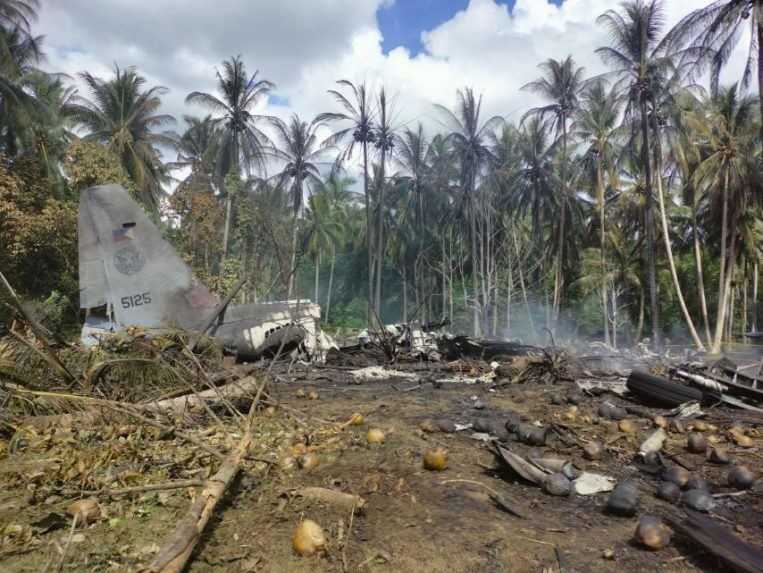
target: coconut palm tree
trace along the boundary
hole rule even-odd
[[[44,108],[34,96],[33,83],[41,74],[37,68],[43,57],[41,49],[42,37],[33,37],[18,27],[8,29],[0,28],[0,126],[2,139],[0,143],[4,152],[12,157],[24,148],[30,146],[33,138],[33,116],[43,112]]]
[[[409,245],[414,245],[414,258],[417,259],[422,255],[427,228],[426,217],[425,194],[430,174],[430,148],[421,122],[414,131],[407,128],[397,137],[396,156],[396,161],[403,171],[395,176],[399,181],[407,183],[410,193],[408,205],[414,213],[406,212],[406,223],[412,228],[414,240],[405,242],[406,250]],[[422,278],[417,274],[413,277],[414,287],[420,294],[422,286],[421,282]],[[399,255],[398,260],[404,254],[402,248],[403,243],[399,243],[395,252]]]
[[[61,78],[39,71],[29,74],[25,82],[26,89],[35,99],[35,103],[27,111],[30,116],[30,133],[32,140],[31,144],[45,169],[48,177],[60,195],[64,194],[65,182],[61,167],[67,148],[76,137],[72,130],[72,104],[76,89],[71,86],[65,86]]]
[[[603,81],[597,81],[590,85],[581,95],[581,104],[575,115],[572,128],[575,138],[587,146],[583,153],[583,160],[592,165],[595,173],[595,184],[599,223],[599,246],[601,277],[600,292],[603,310],[605,343],[610,344],[607,305],[607,282],[605,197],[607,185],[607,173],[611,181],[615,176],[616,170],[618,141],[621,137],[623,131],[619,121],[622,108],[622,99],[616,89],[607,90]]]
[[[275,84],[267,80],[259,79],[257,71],[249,77],[243,60],[238,56],[222,62],[222,71],[216,69],[217,85],[219,95],[194,91],[186,96],[186,102],[201,105],[216,114],[215,121],[220,124],[222,131],[216,162],[216,177],[219,190],[224,190],[223,181],[230,172],[237,174],[243,169],[249,175],[255,170],[264,171],[266,151],[269,141],[267,135],[257,125],[268,118],[254,113],[256,106],[274,89]],[[232,205],[232,198],[227,195],[223,253],[227,255],[230,232]]]
[[[364,82],[356,85],[345,79],[336,82],[350,93],[349,97],[337,90],[327,90],[344,110],[339,112],[328,112],[320,114],[315,120],[322,122],[338,122],[344,125],[327,140],[327,144],[344,145],[336,159],[338,167],[352,158],[356,146],[360,146],[363,160],[363,178],[366,221],[366,237],[368,272],[368,318],[370,326],[370,310],[374,302],[373,260],[374,246],[372,232],[372,218],[369,191],[370,177],[368,159],[368,146],[376,141],[376,133],[374,127],[374,118],[373,101]]]
[[[523,118],[537,115],[544,119],[550,118],[550,125],[562,141],[561,174],[561,195],[558,239],[553,308],[555,321],[558,317],[563,287],[563,272],[565,229],[567,211],[568,181],[568,123],[579,107],[579,97],[585,86],[583,79],[584,69],[575,65],[572,56],[568,56],[564,61],[549,59],[539,65],[544,75],[521,88],[534,93],[551,102],[543,106],[530,109]]]
[[[760,152],[760,141],[752,132],[755,127],[755,98],[738,94],[738,86],[734,85],[720,90],[709,102],[709,113],[706,119],[696,117],[692,124],[697,131],[706,155],[695,172],[695,184],[714,190],[720,190],[720,195],[714,202],[715,206],[720,206],[721,222],[720,253],[720,272],[717,315],[713,340],[712,351],[719,353],[727,317],[727,307],[731,289],[731,282],[739,246],[738,228],[740,220],[756,189],[748,183],[748,178],[760,169],[760,160],[756,157]]]
[[[377,121],[374,127],[375,137],[374,146],[379,153],[379,167],[376,187],[378,191],[377,196],[376,256],[377,268],[375,277],[376,283],[374,305],[376,316],[381,317],[381,304],[382,274],[385,248],[384,243],[384,195],[386,184],[386,163],[388,154],[392,153],[395,143],[395,133],[392,123],[391,110],[383,86],[379,92],[377,100]]]
[[[468,211],[471,247],[472,283],[474,300],[473,311],[473,331],[475,336],[479,336],[483,306],[488,302],[479,300],[479,272],[477,222],[477,203],[475,195],[479,178],[484,170],[494,159],[489,143],[489,134],[503,123],[503,117],[494,116],[481,123],[481,113],[482,97],[475,97],[472,88],[467,87],[457,92],[458,100],[455,112],[439,104],[435,106],[443,115],[449,132],[447,137],[459,162],[461,187],[465,206]]]
[[[74,121],[88,132],[85,138],[106,144],[118,155],[125,170],[135,183],[140,198],[150,209],[156,209],[164,193],[162,184],[168,181],[167,171],[161,161],[158,146],[175,147],[177,137],[171,133],[154,131],[175,121],[171,115],[158,113],[161,103],[161,98],[168,90],[160,85],[145,89],[146,80],[132,67],[123,70],[115,65],[113,78],[105,80],[84,71],[80,76],[90,90],[90,99],[75,95],[72,110]]]
[[[308,198],[308,207],[306,217],[306,251],[312,254],[315,268],[314,302],[318,303],[319,299],[320,273],[322,254],[328,250],[334,250],[341,238],[342,232],[342,224],[333,209],[330,196],[318,190]]]
[[[709,65],[711,73],[711,83],[714,93],[718,89],[720,72],[728,62],[739,42],[743,28],[749,26],[750,32],[750,41],[747,60],[741,81],[742,88],[746,88],[749,84],[753,73],[757,71],[760,112],[763,116],[763,0],[714,0],[704,7],[691,12],[675,25],[668,35],[668,40],[681,47],[687,46],[686,56],[699,66]]]
[[[279,172],[273,176],[277,186],[288,190],[292,205],[293,223],[292,237],[291,268],[288,284],[288,297],[292,296],[294,284],[294,276],[296,269],[296,259],[298,228],[298,222],[304,203],[305,184],[310,188],[316,188],[322,185],[319,160],[328,149],[317,138],[317,132],[323,124],[317,119],[308,124],[294,114],[288,123],[276,118],[271,118],[270,122],[276,133],[275,145],[269,152],[274,158],[283,164]]]
[[[660,35],[665,23],[662,0],[628,0],[622,4],[621,11],[609,10],[598,18],[598,22],[607,28],[610,34],[611,44],[596,50],[604,62],[613,69],[608,75],[616,77],[627,91],[626,118],[639,118],[633,124],[639,126],[641,139],[641,157],[645,180],[644,191],[646,195],[645,207],[646,255],[652,328],[652,343],[660,345],[659,312],[655,256],[655,236],[653,210],[653,172],[650,154],[650,140],[649,107],[666,76],[675,68],[669,43],[660,41]]]
[[[335,223],[337,232],[336,241],[331,243],[331,260],[324,318],[328,322],[330,314],[334,281],[334,274],[336,262],[336,248],[346,240],[350,226],[350,209],[358,194],[349,189],[356,183],[353,179],[348,177],[342,177],[332,174],[323,184],[319,191],[326,199],[329,205],[329,210],[332,221]]]
[[[26,32],[29,32],[32,21],[36,20],[40,4],[39,0],[0,0],[0,27],[5,29],[16,28],[20,28]]]

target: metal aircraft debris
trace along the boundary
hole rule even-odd
[[[121,185],[111,184],[89,188],[81,194],[78,219],[79,247],[80,306],[87,313],[81,336],[85,345],[98,344],[99,337],[134,326],[154,329],[177,328],[192,331],[204,331],[209,324],[209,333],[241,359],[252,359],[270,353],[301,348],[312,358],[320,358],[334,344],[319,328],[320,306],[308,300],[296,300],[238,305],[228,305],[220,312],[220,300],[198,280],[144,211]]]

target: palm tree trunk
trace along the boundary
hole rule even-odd
[[[697,208],[695,203],[692,216],[694,250],[698,292],[705,331],[706,340],[708,345],[712,345],[712,338],[710,330],[709,318],[704,281],[704,276],[698,225],[697,218]]]
[[[637,343],[641,341],[643,335],[645,316],[645,291],[642,285],[639,290],[639,313],[637,329],[635,340],[634,342]]]
[[[375,303],[374,305],[377,316],[381,317],[381,303],[382,273],[384,258],[384,201],[385,177],[386,145],[381,146],[380,170],[378,194],[378,216],[376,240],[377,244],[376,255],[377,263],[376,280]]]
[[[600,261],[602,277],[601,294],[603,314],[604,332],[604,343],[610,345],[609,324],[609,319],[607,289],[606,257],[605,248],[605,214],[604,191],[604,185],[602,169],[601,150],[597,159],[597,198],[599,205],[600,227]]]
[[[371,310],[373,303],[373,293],[374,289],[373,276],[373,251],[372,228],[372,220],[370,207],[370,203],[368,179],[368,153],[367,144],[364,140],[362,144],[363,150],[364,188],[364,194],[366,217],[366,231],[368,274],[368,290],[367,313],[367,324],[370,329],[373,325],[371,318]]]
[[[507,336],[510,330],[511,326],[511,311],[512,295],[513,279],[512,266],[510,260],[508,266],[507,291],[506,321]]]
[[[652,189],[653,179],[650,156],[649,137],[649,123],[647,109],[647,96],[642,93],[640,97],[641,128],[642,134],[642,156],[645,173],[645,220],[647,244],[646,249],[646,255],[652,328],[652,344],[659,348],[661,344],[660,339],[659,311],[656,273],[655,250],[655,238],[652,203],[653,193]]]
[[[728,223],[728,200],[729,170],[727,167],[724,177],[724,181],[722,191],[722,217],[721,240],[720,267],[720,271],[718,295],[718,304],[716,321],[712,352],[716,353],[720,352],[726,315],[726,286]]]
[[[747,264],[745,266],[745,274],[743,286],[742,291],[742,326],[741,330],[742,336],[745,336],[748,331],[748,320],[749,318],[748,313],[749,309],[748,304],[748,297],[749,285],[748,270],[749,268]]]
[[[298,226],[299,214],[303,190],[301,182],[301,178],[298,174],[293,190],[294,196],[294,207],[292,233],[291,258],[289,273],[288,289],[287,299],[291,299],[294,290],[294,286],[296,271],[296,260],[298,233]]]
[[[757,56],[758,72],[759,98],[761,116],[759,117],[763,118],[763,10],[759,10],[757,16],[757,40],[758,52]],[[761,138],[763,141],[763,122],[761,122]],[[759,3],[757,7],[761,7]]]
[[[402,264],[402,269],[402,322],[407,324],[408,320],[408,316],[407,285],[407,278],[406,265]]]
[[[563,114],[562,119],[562,129],[563,133],[562,146],[562,152],[563,156],[561,169],[562,185],[562,191],[560,221],[558,243],[557,266],[555,278],[553,309],[553,313],[554,331],[556,328],[556,322],[558,322],[562,295],[563,283],[564,247],[565,242],[566,224],[567,184],[566,174],[567,160],[567,135],[566,118]]]
[[[317,305],[319,301],[319,287],[320,271],[321,257],[321,253],[320,249],[318,249],[315,262],[315,274],[314,297],[314,301]]]
[[[330,267],[330,273],[328,287],[326,307],[326,311],[324,320],[328,323],[331,304],[333,285],[334,274],[336,258],[335,246],[332,243],[332,255]]]
[[[469,197],[470,222],[471,234],[472,276],[472,286],[474,299],[473,304],[473,334],[476,338],[480,336],[480,301],[478,269],[479,265],[477,241],[476,208],[474,194],[474,180],[471,172],[467,177],[467,181]]]
[[[752,318],[751,329],[753,332],[757,332],[758,308],[758,297],[759,275],[759,268],[757,260],[754,265],[753,271],[753,275],[752,310],[753,315]]]
[[[228,253],[230,229],[231,224],[232,204],[232,198],[229,191],[226,198],[226,210],[224,226],[223,249],[221,268],[221,272],[222,274],[223,263],[224,263]]]
[[[665,202],[662,182],[661,147],[659,136],[656,138],[655,153],[655,174],[656,178],[658,202],[663,233],[663,237],[674,287],[678,298],[679,304],[691,336],[695,345],[700,351],[704,351],[705,347],[701,339],[698,334],[688,309],[682,292],[682,288],[678,277],[672,250],[666,213]]]
[[[519,276],[520,286],[522,293],[527,313],[528,319],[534,339],[537,338],[537,334],[534,323],[531,310],[528,299],[521,263],[518,268],[519,272]],[[516,255],[518,262],[520,258],[518,245],[514,228],[512,226],[512,236]]]

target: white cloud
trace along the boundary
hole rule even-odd
[[[224,59],[240,53],[251,70],[260,69],[263,76],[278,83],[277,93],[289,103],[285,106],[269,106],[269,112],[284,116],[295,111],[305,118],[336,107],[327,91],[339,77],[385,86],[394,99],[397,123],[405,126],[422,119],[433,130],[439,126],[432,103],[453,104],[456,90],[468,84],[484,96],[484,112],[518,119],[527,108],[537,103],[533,95],[519,90],[522,85],[538,76],[537,64],[550,57],[561,59],[570,54],[592,75],[605,70],[594,50],[607,42],[607,32],[595,23],[598,15],[616,6],[611,0],[567,0],[559,7],[545,0],[518,0],[513,10],[492,0],[471,0],[467,7],[433,30],[421,32],[425,51],[413,57],[403,46],[384,54],[375,16],[377,7],[388,0],[261,0],[254,2],[239,0],[70,0],[45,3],[37,30],[45,35],[49,68],[73,75],[84,69],[107,77],[113,64],[136,65],[149,81],[170,87],[164,107],[179,118],[183,113],[204,114],[204,110],[187,106],[182,102],[190,90],[214,90],[214,68]],[[665,5],[669,26],[691,10],[706,4],[705,0],[668,0]],[[739,73],[745,50],[741,49],[729,73]]]

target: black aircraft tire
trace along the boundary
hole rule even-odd
[[[703,401],[703,392],[697,389],[640,371],[633,371],[629,377],[627,383],[628,390],[646,401],[667,406],[676,406],[691,401]]]

